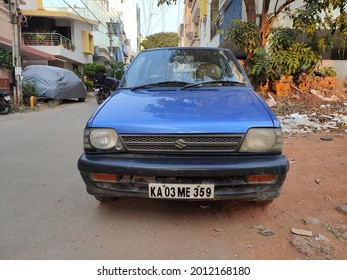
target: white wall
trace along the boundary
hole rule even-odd
[[[130,41],[132,51],[137,51],[137,43],[138,33],[137,35],[138,25],[136,12],[136,4],[134,0],[112,0],[114,1],[110,1],[110,8],[116,13],[120,13],[120,17],[124,25],[124,30],[126,34],[127,39],[131,40]]]
[[[20,4],[20,8],[23,10],[37,10],[37,1],[35,0],[28,0],[24,1],[26,3],[24,4]]]
[[[334,69],[337,73],[337,77],[342,85],[344,82],[347,86],[347,60],[323,60],[322,65],[324,67],[333,67]]]

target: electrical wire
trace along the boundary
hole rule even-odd
[[[64,0],[63,1],[67,6],[68,4],[68,7],[72,9],[75,13],[77,15],[84,21],[87,23],[93,28],[93,25],[90,23],[83,17],[69,4]]]
[[[101,22],[96,16],[89,8],[85,3],[84,1],[80,0],[82,3],[87,9],[95,18],[99,23],[100,25]]]

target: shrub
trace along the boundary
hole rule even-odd
[[[337,74],[333,67],[323,67],[319,69],[318,70],[318,71],[327,76],[334,77],[336,77]]]
[[[36,84],[33,82],[24,81],[22,85],[22,100],[24,105],[29,106],[30,104],[30,97],[33,96],[37,97],[38,96],[36,90]]]
[[[83,73],[90,78],[94,78],[97,73],[100,72],[104,72],[104,74],[107,70],[106,66],[102,64],[98,63],[86,63],[83,68]]]
[[[85,86],[89,89],[89,88],[93,88],[94,87],[94,83],[95,82],[91,81],[88,80],[84,82]]]

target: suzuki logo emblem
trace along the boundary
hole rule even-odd
[[[178,139],[175,143],[175,147],[181,150],[182,149],[183,149],[187,146],[185,141],[182,139]]]

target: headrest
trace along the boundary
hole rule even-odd
[[[210,63],[200,64],[196,71],[196,78],[199,79],[203,79],[206,77],[208,77],[214,80],[219,80],[221,77],[221,72],[219,68],[216,64]]]

